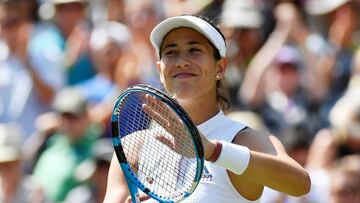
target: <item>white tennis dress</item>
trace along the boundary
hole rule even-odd
[[[210,162],[205,161],[204,169],[201,181],[200,182],[193,194],[182,202],[185,203],[259,203],[260,199],[253,201],[248,200],[241,196],[233,186],[229,178],[225,168],[220,167]],[[224,115],[224,114],[221,110],[219,113],[207,121],[197,126],[199,131],[201,132],[210,139],[226,141],[227,142],[231,142],[234,138],[238,132],[246,127],[246,125],[232,120]],[[144,202],[157,202],[151,199]]]

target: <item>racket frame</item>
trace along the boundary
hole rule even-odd
[[[162,199],[152,192],[142,183],[140,181],[128,162],[123,149],[119,131],[120,126],[118,122],[119,118],[120,110],[123,100],[130,94],[134,92],[144,92],[159,99],[172,109],[182,121],[192,136],[191,137],[196,149],[196,163],[197,165],[195,178],[194,178],[191,189],[183,195],[182,199],[190,196],[197,186],[200,181],[202,175],[204,164],[204,151],[201,139],[197,128],[189,116],[182,107],[171,98],[167,95],[160,91],[154,88],[147,85],[140,84],[128,88],[124,92],[120,94],[115,103],[112,113],[111,119],[112,137],[114,149],[121,168],[129,188],[130,193],[133,203],[137,203],[140,202],[139,193],[138,189],[142,190],[144,193],[152,198],[165,203],[171,203],[175,201]]]

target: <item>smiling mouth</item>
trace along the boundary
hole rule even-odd
[[[172,77],[177,78],[184,78],[196,76],[196,74],[190,73],[180,73],[176,74]]]

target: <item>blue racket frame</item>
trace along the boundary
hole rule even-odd
[[[197,166],[196,173],[191,189],[182,196],[181,200],[191,195],[196,188],[200,181],[202,175],[204,164],[204,151],[200,136],[198,131],[195,125],[191,119],[182,107],[172,99],[168,96],[162,92],[154,88],[147,85],[137,85],[129,88],[122,93],[117,99],[114,106],[111,118],[112,136],[113,144],[116,155],[128,185],[128,186],[133,203],[137,203],[140,202],[138,189],[142,190],[145,194],[156,200],[160,202],[167,203],[173,203],[173,200],[167,200],[162,198],[158,196],[152,192],[142,183],[140,181],[135,173],[132,169],[126,158],[122,145],[120,134],[119,117],[120,109],[122,105],[122,101],[131,93],[136,92],[144,92],[152,96],[156,97],[165,103],[181,118],[188,130],[192,136],[192,139],[196,149],[196,158]]]

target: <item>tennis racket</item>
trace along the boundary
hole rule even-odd
[[[139,189],[152,198],[160,202],[177,202],[182,200],[189,196],[195,189],[200,181],[204,163],[204,152],[200,136],[196,127],[188,115],[179,104],[161,91],[146,85],[138,85],[130,87],[126,90],[118,97],[114,107],[111,119],[112,133],[114,149],[129,188],[130,194],[133,202],[140,202],[139,193]]]

